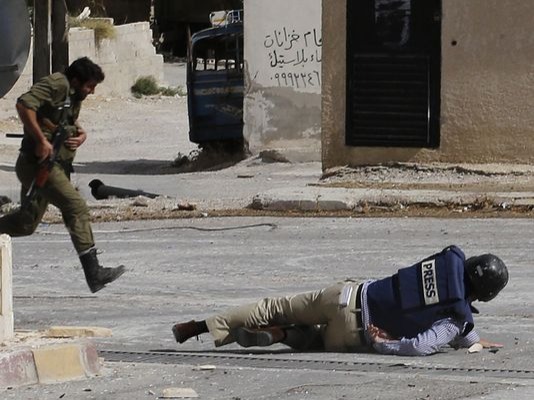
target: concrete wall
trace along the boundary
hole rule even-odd
[[[323,168],[342,165],[356,165],[394,161],[425,161],[486,163],[497,162],[534,163],[534,35],[531,18],[534,13],[534,3],[530,0],[443,0],[442,40],[441,119],[441,145],[437,150],[351,147],[345,145],[346,45],[346,0],[323,0],[323,137]]]
[[[78,28],[71,28],[69,32],[69,58],[71,62],[80,57],[86,56],[101,66],[106,76],[105,80],[96,88],[96,95],[128,95],[132,86],[137,78],[144,75],[153,75],[158,81],[163,82],[163,57],[157,54],[151,40],[151,31],[148,22],[138,22],[136,23],[116,26],[116,37],[112,39],[105,39],[100,43],[96,43],[93,30]],[[32,52],[29,57],[23,73],[15,85],[5,97],[10,98],[16,98],[30,88],[32,84]]]
[[[130,93],[130,88],[138,77],[145,75],[152,75],[159,81],[163,81],[163,56],[157,54],[152,43],[152,36],[148,21],[135,23],[115,26],[117,33],[115,39],[104,39],[99,43],[95,43],[93,31],[79,28],[71,29],[69,35],[69,57],[71,61],[83,56],[87,56],[101,66],[106,75],[106,80],[97,88],[98,94],[113,94],[118,95]]]
[[[244,135],[253,153],[266,149],[277,149],[291,160],[299,161],[320,160],[321,100],[321,69],[322,47],[321,24],[321,0],[244,0],[245,18],[244,29],[245,33],[246,89],[244,104]]]

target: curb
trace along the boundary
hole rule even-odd
[[[33,348],[25,348],[9,352],[0,352],[0,388],[4,388],[43,383],[41,384],[56,383],[85,378],[97,375],[100,371],[101,365],[96,347],[93,343],[84,342],[80,343],[74,343],[45,345]]]
[[[297,210],[304,211],[357,211],[363,204],[368,205],[387,206],[391,207],[401,205],[424,205],[438,207],[454,205],[465,206],[478,203],[482,201],[491,203],[493,206],[505,208],[511,206],[534,207],[534,192],[513,192],[509,193],[497,192],[457,192],[437,190],[352,189],[334,188],[323,188],[311,187],[298,189],[274,189],[255,195],[249,207],[256,210],[283,211]]]

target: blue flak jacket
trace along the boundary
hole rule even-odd
[[[467,324],[462,335],[466,335],[473,327],[473,317],[467,297],[467,288],[464,282],[465,276],[465,256],[462,250],[455,246],[450,246],[439,252],[409,267],[400,269],[397,273],[390,277],[373,282],[367,288],[367,299],[372,323],[395,337],[401,337],[412,338],[431,327],[436,321],[450,317]]]

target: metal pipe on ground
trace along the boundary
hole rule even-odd
[[[95,179],[89,183],[93,197],[98,200],[106,199],[114,197],[117,198],[129,198],[133,197],[142,196],[150,198],[156,198],[162,195],[146,192],[138,189],[136,190],[129,189],[105,185],[101,180]]]

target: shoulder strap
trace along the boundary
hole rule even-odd
[[[61,115],[59,121],[58,126],[63,126],[67,125],[67,118],[68,118],[71,106],[70,86],[70,82],[68,80],[66,76],[65,75],[65,79],[67,83],[67,87],[66,96],[65,100],[63,104],[59,109],[61,111]]]
[[[57,128],[53,134],[53,142],[54,152],[56,155],[63,142],[67,137],[67,132],[65,128],[68,124],[68,119],[71,107],[70,83],[66,77],[67,85],[67,91],[65,100],[63,104],[59,109],[61,111],[61,115],[58,123]]]

